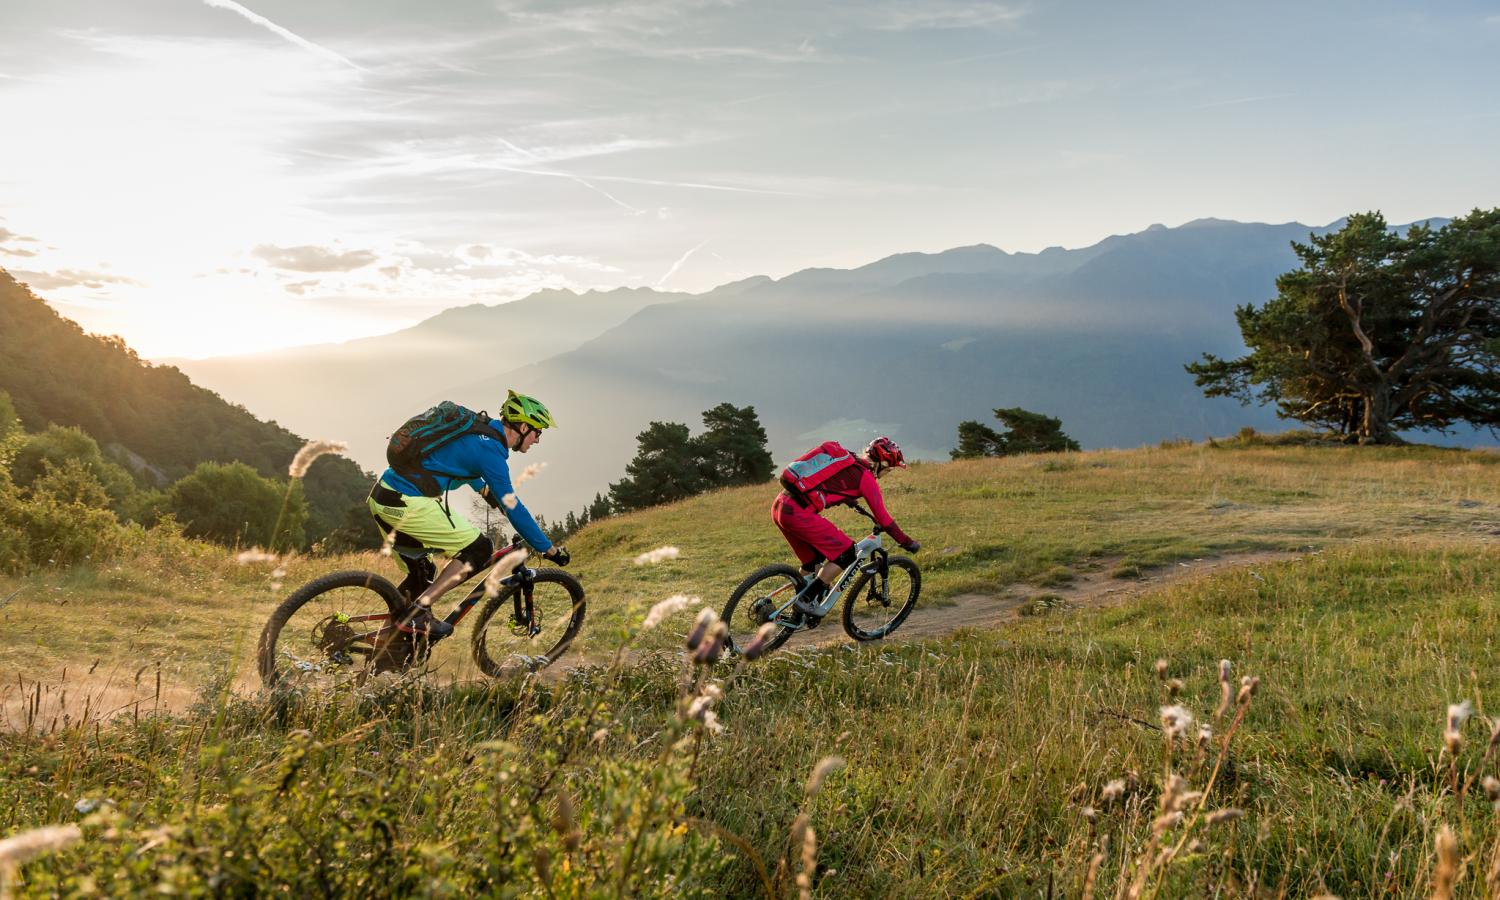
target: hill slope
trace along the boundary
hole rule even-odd
[[[143,462],[172,481],[204,461],[243,461],[264,475],[285,478],[288,465],[304,440],[281,426],[259,420],[246,409],[194,384],[179,369],[144,362],[118,338],[87,335],[77,324],[61,316],[8,273],[0,269],[0,389],[10,394],[24,426],[36,432],[51,423],[79,427],[104,446],[134,457],[134,469]],[[320,537],[343,524],[346,514],[368,491],[370,477],[349,459],[329,456],[315,462],[304,482],[310,515],[307,530],[310,537]]]
[[[1142,896],[1425,895],[1450,834],[1456,859],[1493,860],[1500,834],[1479,780],[1497,774],[1483,715],[1461,722],[1457,756],[1441,747],[1446,707],[1494,692],[1493,635],[1499,625],[1500,454],[1415,448],[1189,447],[923,465],[885,481],[894,511],[926,542],[927,589],[910,624],[968,591],[1056,585],[1096,564],[1158,563],[1248,546],[1313,545],[1301,559],[1179,581],[1103,611],[1050,604],[996,632],[969,631],[941,641],[791,648],[759,662],[694,671],[679,650],[691,610],[641,632],[644,610],[667,593],[698,592],[712,604],[746,567],[785,556],[765,511],[770,485],[729,490],[588,527],[575,543],[576,569],[591,590],[587,635],[607,660],[622,640],[642,652],[635,663],[578,670],[565,679],[459,683],[464,646],[443,645],[426,680],[383,679],[326,695],[233,696],[214,688],[200,709],[166,720],[148,715],[156,696],[150,667],[250,653],[255,626],[284,591],[256,585],[256,572],[201,553],[190,579],[179,564],[43,577],[0,616],[85,660],[113,647],[95,673],[26,688],[26,709],[0,755],[0,802],[15,829],[82,820],[87,839],[25,866],[28,889],[64,894],[109,874],[108,893],[221,891],[395,895],[478,894],[790,896],[800,873],[818,897],[1082,895],[1090,877],[1106,897],[1143,883]],[[141,713],[100,728],[71,728],[53,713],[60,693],[96,698],[112,665],[110,710],[143,699]],[[391,564],[375,555],[294,563],[293,582],[333,568]],[[631,559],[666,539],[681,547],[678,558],[646,568]],[[1231,697],[1253,676],[1258,688],[1216,715],[1223,658]],[[1456,896],[1482,896],[1483,866],[1462,868]],[[71,621],[63,602],[87,596],[97,607],[86,629]],[[1196,718],[1180,740],[1163,740],[1167,716]],[[36,651],[12,641],[0,659],[36,663]],[[4,671],[0,699],[16,701],[13,672]],[[1182,817],[1161,808],[1175,789]],[[136,642],[121,668],[127,629]],[[148,803],[130,783],[153,785]]]

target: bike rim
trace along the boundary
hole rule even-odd
[[[891,565],[884,576],[874,572],[858,586],[858,591],[849,599],[848,624],[855,631],[866,637],[882,637],[901,623],[915,597],[917,586],[910,572],[900,566]]]

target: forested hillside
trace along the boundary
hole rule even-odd
[[[86,334],[77,324],[59,315],[25,286],[0,269],[0,390],[9,394],[24,428],[37,432],[52,424],[78,427],[99,442],[111,456],[131,470],[143,486],[161,487],[189,473],[201,462],[243,461],[263,475],[282,477],[304,439],[196,385],[177,368],[146,363],[118,338]],[[371,478],[352,461],[330,455],[314,463],[304,482],[309,511],[307,538],[315,541],[339,527],[358,508]]]

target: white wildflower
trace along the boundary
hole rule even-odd
[[[279,558],[278,554],[271,553],[257,546],[242,551],[236,555],[235,560],[239,565],[268,562],[277,562]]]
[[[1110,781],[1106,784],[1101,793],[1101,802],[1107,804],[1114,803],[1122,798],[1126,789],[1126,784],[1124,779],[1117,778]]]
[[[634,558],[634,564],[638,566],[657,563],[677,558],[680,552],[677,547],[669,546],[664,546],[642,553]]]
[[[1193,722],[1193,716],[1188,710],[1179,705],[1160,707],[1160,714],[1163,730],[1169,738],[1177,737],[1185,734]]]

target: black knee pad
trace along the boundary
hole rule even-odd
[[[838,556],[833,562],[842,569],[846,568],[856,560],[858,555],[856,548],[851,545],[848,549]]]
[[[461,550],[454,558],[469,564],[471,571],[477,571],[487,565],[494,551],[493,543],[488,536],[481,534],[472,542]]]

